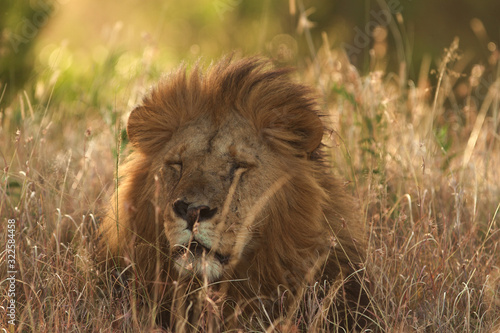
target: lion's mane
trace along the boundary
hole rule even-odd
[[[271,178],[277,168],[286,168],[287,176],[281,177],[265,190],[253,209],[255,214],[242,237],[256,237],[240,256],[233,260],[233,265],[213,287],[235,302],[241,304],[256,298],[276,300],[280,295],[277,290],[286,289],[298,296],[303,287],[318,281],[323,285],[325,280],[338,291],[331,310],[344,318],[343,311],[366,305],[367,301],[360,278],[365,256],[365,230],[359,216],[356,202],[346,192],[343,184],[334,178],[322,157],[324,126],[320,119],[316,98],[312,90],[291,80],[289,69],[273,68],[268,61],[256,57],[237,60],[226,58],[211,66],[205,73],[199,65],[188,71],[182,67],[165,78],[145,96],[141,103],[131,114],[126,128],[133,149],[120,173],[119,186],[100,227],[97,259],[109,268],[118,262],[122,268],[132,263],[147,285],[160,278],[166,287],[162,294],[163,300],[169,304],[174,289],[182,279],[174,269],[161,210],[172,202],[163,203],[156,170],[155,158],[163,148],[178,132],[196,120],[205,119],[218,126],[235,112],[251,125],[257,139],[262,141],[274,156],[273,166],[265,165],[252,177]],[[258,312],[258,306],[250,308]]]

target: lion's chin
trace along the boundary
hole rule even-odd
[[[224,271],[224,265],[228,263],[229,258],[221,255],[217,253],[213,254],[206,248],[195,242],[187,247],[182,247],[182,249],[175,252],[174,256],[175,260],[175,266],[181,277],[187,277],[189,278],[196,277],[203,282],[206,281],[209,283],[215,282],[221,279]]]

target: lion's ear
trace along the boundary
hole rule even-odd
[[[282,113],[280,112],[274,113],[275,118],[267,124],[263,131],[268,140],[272,141],[274,146],[285,148],[291,148],[296,155],[304,155],[308,156],[320,146],[322,140],[324,128],[320,119],[316,113],[309,109],[298,109]]]
[[[299,126],[298,132],[300,135],[301,139],[299,144],[306,153],[309,154],[311,153],[319,147],[323,138],[324,126],[322,122],[317,114],[313,112],[308,112],[307,117],[303,117]]]
[[[135,148],[136,148],[147,154],[157,152],[171,138],[172,130],[168,124],[168,120],[165,115],[161,115],[155,110],[142,106],[138,106],[130,114],[127,124],[127,132],[129,140]]]

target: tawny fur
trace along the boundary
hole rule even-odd
[[[117,263],[123,268],[131,263],[152,291],[153,281],[162,281],[161,299],[167,312],[175,311],[172,301],[173,295],[195,289],[191,286],[207,285],[241,308],[247,316],[260,311],[258,299],[275,303],[284,295],[280,290],[288,290],[288,300],[300,296],[304,286],[327,280],[329,285],[341,285],[330,311],[334,323],[346,325],[356,316],[348,312],[364,309],[368,300],[361,284],[366,242],[365,230],[359,216],[356,203],[345,191],[342,184],[331,176],[329,168],[321,158],[321,143],[324,131],[313,92],[305,86],[293,82],[289,77],[290,70],[272,68],[269,62],[256,57],[234,61],[227,57],[211,67],[204,73],[198,65],[188,73],[183,67],[162,80],[130,115],[127,130],[133,151],[120,171],[120,183],[101,226],[97,259],[109,268]],[[203,254],[215,268],[208,280],[203,278],[203,273],[181,274],[174,259],[177,250],[171,242],[183,232],[184,224],[172,210],[172,205],[180,196],[215,209],[216,215],[208,221],[198,223],[200,237],[214,248]],[[169,315],[165,325],[175,326],[179,318],[188,316],[185,308],[179,306],[179,313]],[[209,257],[217,251],[230,259],[226,262]],[[242,167],[238,159],[246,160]],[[191,235],[198,235],[195,228]]]

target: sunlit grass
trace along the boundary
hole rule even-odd
[[[384,332],[493,332],[500,327],[500,167],[499,118],[500,80],[498,76],[477,104],[470,98],[462,108],[447,106],[454,99],[453,80],[456,75],[452,62],[444,61],[437,74],[439,84],[435,91],[426,84],[432,73],[423,72],[418,84],[400,84],[398,75],[378,72],[360,75],[339,51],[332,50],[324,44],[313,63],[298,70],[297,78],[316,87],[321,94],[327,125],[334,129],[325,139],[327,157],[334,167],[333,172],[349,182],[348,186],[360,199],[370,238],[366,267],[373,286],[371,297],[376,309],[373,330]],[[141,296],[142,283],[140,278],[127,284],[121,280],[104,280],[98,273],[92,260],[92,233],[115,185],[114,175],[127,141],[123,130],[127,113],[151,84],[159,78],[169,61],[156,55],[154,45],[126,51],[112,44],[95,50],[92,60],[84,68],[76,65],[78,58],[64,44],[48,46],[39,56],[39,76],[32,88],[32,94],[24,93],[4,112],[0,134],[1,147],[0,210],[3,231],[8,218],[16,218],[17,302],[17,331],[56,332],[120,331],[129,332],[156,330],[154,316],[138,305],[152,301]],[[205,314],[200,325],[203,332],[217,332],[213,295],[207,291],[203,302]],[[273,327],[264,315],[247,326],[259,331],[292,331],[301,325],[287,320]],[[313,314],[321,304],[313,291],[303,296],[304,315]],[[458,73],[470,78],[469,97],[477,92],[472,73]],[[0,307],[0,326],[9,330],[5,313]],[[6,290],[1,288],[1,299],[7,299]],[[6,267],[2,264],[0,271],[5,277]],[[1,250],[2,262],[7,255]]]
[[[493,119],[498,111],[493,100],[499,99],[498,80],[490,88],[482,106],[466,105],[478,116],[459,124],[446,118],[451,111],[443,105],[453,92],[449,89],[438,89],[433,97],[421,98],[427,94],[416,88],[403,91],[392,83],[390,77],[384,78],[375,73],[360,79],[346,63],[345,75],[321,87],[327,91],[334,90],[334,107],[331,114],[339,132],[332,135],[332,145],[339,147],[332,150],[332,157],[355,181],[355,188],[360,195],[371,231],[371,242],[367,266],[374,284],[373,297],[379,312],[379,328],[384,331],[400,331],[489,332],[498,324],[498,302],[492,295],[498,296],[499,258],[497,254],[499,235],[498,213],[500,208],[498,158],[498,123],[483,120],[487,113]],[[453,67],[443,62],[440,78],[446,81]],[[335,63],[335,55],[327,52],[325,64]],[[329,78],[335,77],[335,73],[322,69],[322,74]],[[402,99],[401,94],[408,95],[408,99]]]

